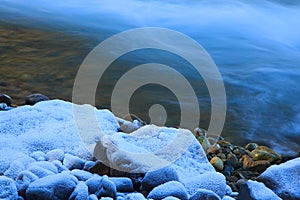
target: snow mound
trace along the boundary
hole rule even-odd
[[[61,149],[66,153],[70,153],[85,158],[91,155],[82,142],[76,126],[76,122],[74,118],[73,108],[74,104],[61,100],[42,101],[32,106],[21,106],[11,110],[3,112],[1,112],[0,119],[0,174],[3,174],[11,162],[37,151],[47,152],[54,149]],[[119,126],[113,114],[107,110],[99,110],[93,108],[100,130],[107,133],[112,132],[117,132]],[[89,123],[84,121],[84,116],[80,116],[81,123]],[[92,107],[87,105],[82,105],[88,107]]]

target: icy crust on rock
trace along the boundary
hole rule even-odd
[[[94,155],[97,159],[101,160],[109,166],[118,170],[123,171],[137,173],[145,173],[151,170],[155,170],[167,166],[172,166],[178,174],[179,180],[183,183],[187,182],[190,178],[205,172],[211,171],[215,172],[214,168],[210,165],[202,148],[189,130],[161,127],[153,125],[147,125],[128,135],[121,133],[107,136],[97,143],[94,153]]]
[[[82,143],[75,123],[72,103],[60,100],[53,100],[40,102],[33,106],[21,106],[6,112],[1,112],[0,119],[0,138],[5,138],[0,140],[0,174],[4,172],[12,161],[30,154],[36,151],[41,151],[46,153],[50,150],[55,149],[61,149],[65,152],[74,154],[85,158],[91,155],[90,154]],[[107,110],[98,110],[93,107],[100,129],[106,133],[116,133],[119,127],[113,114]],[[84,117],[81,117],[82,122],[87,123],[89,122],[84,122]]]
[[[299,191],[300,185],[300,158],[296,158],[294,159],[286,162],[279,165],[275,165],[271,166],[264,172],[259,176],[257,180],[262,182],[269,188],[274,191],[277,195],[283,199],[300,199],[300,189]]]

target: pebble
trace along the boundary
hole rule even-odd
[[[185,188],[180,182],[176,181],[171,181],[166,183],[165,183],[156,187],[151,191],[147,197],[147,199],[160,200],[169,196],[177,197],[178,198],[182,200],[188,200],[188,196],[187,192]]]
[[[46,101],[50,99],[46,96],[42,94],[36,93],[37,94],[32,94],[27,96],[25,100],[25,104],[28,105],[33,105],[41,101]]]
[[[18,195],[17,188],[13,180],[13,179],[4,176],[0,176],[0,199],[12,199],[10,200],[18,199]]]
[[[0,103],[3,103],[7,105],[7,106],[11,106],[12,105],[12,101],[11,97],[6,94],[0,94]]]
[[[245,147],[245,149],[251,152],[252,151],[259,145],[255,143],[248,143]]]
[[[213,157],[210,161],[210,162],[216,170],[220,171],[223,170],[224,166],[223,161],[218,157],[217,156]]]

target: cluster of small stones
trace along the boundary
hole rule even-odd
[[[12,99],[9,95],[5,94],[0,94],[0,111],[5,111],[10,110],[18,106],[15,104],[13,104],[13,100]],[[33,105],[41,101],[44,101],[49,100],[49,97],[46,96],[42,94],[36,93],[37,94],[32,94],[27,96],[25,99],[24,104],[27,105]]]
[[[208,159],[213,166],[217,171],[222,173],[226,178],[227,184],[231,187],[233,191],[238,191],[238,186],[237,182],[242,179],[252,180],[256,180],[256,178],[270,166],[274,164],[279,164],[287,160],[288,158],[282,159],[281,155],[277,153],[271,149],[265,146],[261,146],[255,143],[250,143],[243,147],[232,144],[221,137],[218,140],[214,145],[211,145],[206,130],[197,127],[194,131],[195,136],[206,152]]]

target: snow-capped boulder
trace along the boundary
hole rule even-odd
[[[262,183],[256,182],[258,181],[246,180],[239,180],[238,183],[239,188],[239,192],[238,199],[244,199],[263,200],[279,200],[282,199],[278,197],[273,191],[268,188]]]
[[[188,182],[189,178],[209,171],[216,172],[208,161],[202,147],[189,130],[163,127],[159,127],[154,125],[147,125],[130,134],[119,133],[105,136],[97,144],[94,151],[94,156],[110,167],[119,171],[134,173],[146,173],[149,171],[154,171],[163,167],[170,166],[174,168],[178,175],[179,181],[183,183]]]
[[[300,189],[299,191],[300,185],[300,158],[297,158],[286,162],[279,165],[274,165],[270,167],[264,172],[259,176],[257,180],[264,183],[267,187],[274,191],[277,195],[283,199],[300,199]]]

